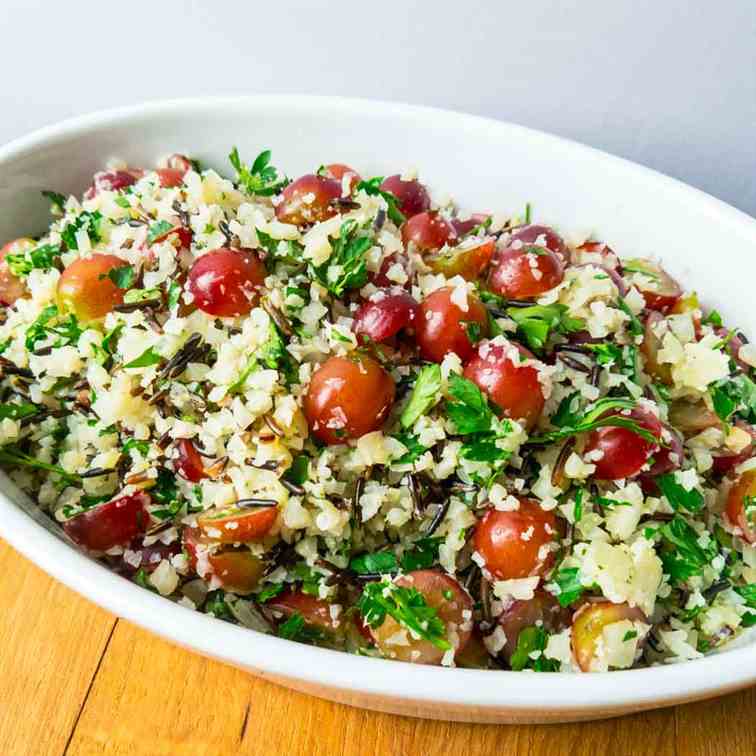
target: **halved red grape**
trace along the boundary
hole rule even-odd
[[[278,506],[266,506],[257,508],[247,509],[236,507],[207,510],[198,516],[197,523],[200,533],[212,542],[221,543],[243,543],[260,541],[267,535],[275,523],[278,516]]]
[[[325,444],[339,444],[379,429],[386,418],[393,402],[395,391],[394,381],[375,359],[361,355],[352,357],[330,357],[313,375],[304,400],[304,411],[313,434]]]
[[[5,258],[9,254],[22,254],[35,248],[37,244],[32,238],[19,238],[5,244],[0,250],[0,304],[8,306],[13,305],[16,300],[26,295],[27,289],[24,281],[12,273]]]
[[[662,346],[662,340],[657,336],[658,324],[665,319],[660,313],[652,311],[646,316],[643,340],[640,347],[640,351],[644,358],[646,372],[666,385],[672,385],[671,365],[667,363],[661,363],[658,356]]]
[[[400,290],[399,292],[383,291],[378,292],[360,306],[355,315],[353,330],[361,340],[383,343],[395,336],[403,329],[413,325],[420,306],[409,294]]]
[[[384,258],[378,271],[369,273],[368,280],[375,286],[381,288],[389,288],[395,286],[401,286],[404,288],[410,287],[409,265],[409,261],[406,255],[393,254]],[[407,281],[400,283],[392,280],[388,277],[388,273],[391,268],[398,263],[407,274]]]
[[[406,248],[412,243],[414,249],[420,252],[427,252],[437,250],[447,245],[453,245],[457,239],[457,234],[452,224],[436,211],[426,211],[415,215],[408,219],[402,226],[401,233],[403,242]]]
[[[523,361],[532,356],[523,348],[507,342],[503,344],[484,341],[478,347],[477,352],[467,364],[464,370],[464,376],[473,382],[503,411],[504,415],[513,419],[523,421],[527,428],[532,428],[543,410],[545,399],[537,368],[532,364],[524,365]]]
[[[754,448],[756,444],[756,429],[752,426],[742,421],[737,420],[734,425],[749,435],[751,438],[750,442],[739,451],[736,452],[725,449],[713,452],[712,468],[714,473],[723,477],[736,467],[744,462],[754,456]]]
[[[458,274],[469,281],[476,281],[490,263],[495,250],[495,239],[484,239],[478,243],[470,244],[464,240],[460,246],[438,254],[425,256],[424,261],[434,272],[444,274],[448,279]]]
[[[506,643],[503,649],[504,655],[508,662],[517,648],[517,642],[521,631],[528,627],[537,626],[543,627],[549,633],[559,632],[570,624],[571,613],[568,609],[561,607],[557,599],[547,591],[537,590],[532,599],[522,600],[516,600],[506,607],[498,619],[498,623],[502,628],[506,636]]]
[[[416,338],[422,357],[426,360],[440,363],[448,352],[454,352],[465,362],[474,352],[474,340],[471,336],[485,337],[488,332],[488,318],[486,308],[475,295],[467,293],[467,310],[463,309],[453,300],[457,298],[454,287],[445,287],[430,294],[421,303],[415,326]],[[472,333],[473,328],[478,334]]]
[[[676,281],[670,276],[658,265],[650,260],[638,258],[624,261],[622,263],[624,275],[643,274],[643,279],[639,278],[633,283],[642,295],[648,308],[663,313],[668,313],[682,295],[682,290]]]
[[[595,468],[594,477],[600,480],[614,480],[628,478],[638,474],[659,446],[648,441],[629,428],[612,426],[605,426],[592,431],[586,442],[585,453],[590,455]],[[651,433],[656,439],[661,439],[662,425],[658,418],[648,409],[641,407],[634,407],[626,417]],[[596,458],[599,451],[601,456]]]
[[[670,424],[687,436],[695,435],[709,428],[721,427],[722,421],[715,412],[707,407],[703,400],[691,401],[684,399],[675,399],[670,403],[668,416]]]
[[[218,579],[225,590],[241,595],[248,595],[256,590],[266,569],[266,563],[259,557],[244,549],[237,550],[224,550],[207,555],[211,574]]]
[[[130,564],[126,560],[122,560],[119,566],[119,572],[130,575],[140,570],[150,573],[154,571],[161,561],[165,559],[169,560],[173,557],[181,553],[181,545],[178,541],[168,544],[164,544],[159,541],[149,546],[144,546],[141,537],[137,537],[128,547],[128,550],[139,554],[139,564]]]
[[[519,497],[519,509],[511,511],[489,509],[476,526],[474,536],[475,550],[483,557],[487,570],[498,580],[515,579],[544,574],[553,565],[554,551],[547,547],[558,536],[556,518],[552,512],[544,510],[536,499]]]
[[[396,197],[398,208],[407,219],[430,209],[430,197],[425,186],[416,180],[402,180],[400,175],[393,175],[384,179],[380,186],[381,190],[389,192]]]
[[[406,574],[396,580],[396,585],[406,588],[414,588],[422,595],[427,605],[434,608],[447,629],[447,635],[452,639],[456,633],[457,639],[456,653],[462,651],[470,638],[472,627],[471,615],[473,604],[471,597],[455,579],[444,573],[434,570],[417,570]],[[391,616],[387,615],[381,625],[370,629],[376,644],[383,654],[392,658],[419,664],[440,664],[445,652],[429,641],[416,638]],[[397,636],[406,635],[406,643],[397,640]]]
[[[151,502],[150,496],[141,490],[135,493],[119,497],[76,515],[63,524],[64,530],[72,540],[92,551],[106,551],[116,546],[129,544],[136,536],[146,532],[150,517],[147,507]]]
[[[471,232],[478,228],[490,218],[490,214],[478,213],[470,216],[469,218],[463,219],[456,218],[452,219],[451,223],[460,238],[465,236]]]
[[[288,185],[282,192],[281,201],[276,207],[275,211],[277,219],[282,222],[297,225],[302,225],[320,222],[332,217],[338,213],[338,207],[333,203],[341,197],[341,183],[331,178],[314,174],[306,174]]]
[[[643,491],[647,495],[658,495],[659,490],[655,478],[660,475],[671,472],[681,468],[684,452],[682,439],[677,431],[666,425],[662,438],[667,445],[659,448],[653,455],[653,463],[648,471],[639,475],[639,482]]]
[[[220,248],[203,255],[195,261],[189,272],[188,281],[188,288],[194,298],[194,304],[207,314],[223,317],[231,317],[246,314],[252,310],[259,300],[259,289],[263,284],[266,274],[265,266],[252,251]]]
[[[573,652],[580,668],[585,672],[592,671],[597,661],[597,657],[604,628],[612,624],[625,620],[647,623],[646,615],[638,608],[629,606],[627,603],[617,604],[607,601],[584,604],[575,614],[573,618],[571,640]]]
[[[531,244],[527,244],[515,248],[510,245],[495,256],[489,279],[489,285],[494,292],[508,299],[516,300],[527,299],[537,296],[556,287],[563,279],[563,266],[559,257],[547,248]]]
[[[325,165],[325,174],[326,176],[339,182],[343,190],[344,177],[348,175],[348,194],[352,193],[358,183],[362,180],[360,176],[354,169],[347,165],[338,163]]]
[[[751,544],[756,544],[756,508],[752,503],[756,494],[756,470],[752,469],[741,474],[729,491],[727,496],[726,511],[727,519],[731,525],[738,528],[744,540]]]
[[[103,191],[119,191],[135,183],[145,172],[140,169],[131,169],[127,170],[107,171],[96,173],[93,178],[93,184],[84,194],[84,199],[91,199],[99,193]]]
[[[111,312],[115,306],[123,303],[124,290],[119,288],[108,276],[110,271],[127,265],[126,261],[114,255],[106,254],[95,254],[89,257],[78,258],[64,270],[58,282],[57,289],[58,305],[62,312],[73,312],[78,319],[85,322],[99,319]]]
[[[331,615],[331,603],[297,589],[287,588],[281,593],[268,601],[265,605],[268,609],[281,614],[288,618],[295,614],[299,614],[305,621],[309,625],[330,633],[337,631],[341,623]]]
[[[197,482],[207,476],[204,467],[202,456],[198,451],[190,439],[179,439],[175,444],[178,455],[175,463],[176,471],[186,479],[192,482]]]
[[[570,252],[563,239],[552,228],[542,225],[533,224],[513,228],[506,246],[515,249],[522,245],[527,246],[534,245],[546,248],[555,254],[565,266],[570,262]]]

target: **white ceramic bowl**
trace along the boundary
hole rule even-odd
[[[725,204],[662,175],[578,144],[513,125],[455,113],[388,103],[298,96],[256,96],[157,103],[82,117],[45,129],[0,148],[0,240],[41,232],[47,225],[47,203],[39,195],[41,189],[80,193],[108,158],[118,155],[135,165],[153,165],[158,157],[178,150],[228,173],[227,154],[234,143],[248,159],[264,148],[272,148],[275,162],[293,176],[329,161],[347,162],[366,175],[384,174],[414,166],[434,189],[453,192],[459,203],[471,210],[519,211],[529,200],[537,219],[568,230],[590,228],[623,256],[659,255],[674,274],[749,333],[756,334],[756,316],[749,287],[756,273],[756,222]],[[723,694],[756,682],[756,644],[752,638],[709,658],[663,667],[580,676],[445,669],[370,659],[314,648],[260,634],[191,611],[152,594],[115,575],[70,546],[3,475],[0,499],[0,534],[34,562],[73,589],[115,613],[174,642],[300,690],[348,703],[407,715],[486,722],[550,722],[604,717]]]

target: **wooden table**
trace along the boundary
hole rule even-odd
[[[271,754],[286,756],[332,754],[348,756],[457,754],[461,756],[530,754],[603,756],[609,754],[752,756],[756,753],[756,688],[717,700],[595,723],[541,726],[485,726],[427,721],[369,712],[308,697],[175,647],[94,606],[47,576],[0,540],[0,651],[2,662],[0,685],[0,756],[44,756],[48,754],[119,754],[178,755]]]

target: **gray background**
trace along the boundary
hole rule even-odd
[[[46,123],[84,112],[151,99],[220,93],[293,92],[349,95],[422,103],[488,115],[560,134],[621,155],[679,178],[756,216],[756,2],[752,0],[602,0],[559,2],[552,0],[421,2],[394,0],[340,2],[279,0],[274,3],[159,0],[86,1],[0,0],[0,144]]]

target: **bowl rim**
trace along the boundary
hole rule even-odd
[[[402,662],[370,658],[295,643],[226,623],[159,597],[116,575],[45,529],[0,491],[0,533],[13,547],[62,583],[105,609],[182,646],[235,665],[293,681],[406,702],[528,712],[535,708],[554,713],[589,713],[597,709],[643,708],[724,693],[756,682],[756,642],[695,660],[669,665],[599,674],[550,673],[547,677],[522,672],[451,669],[419,665],[399,666]],[[656,171],[577,142],[512,123],[431,107],[356,98],[291,94],[196,97],[156,101],[94,112],[45,126],[0,147],[0,170],[10,160],[77,135],[104,132],[108,127],[138,119],[223,109],[325,110],[359,118],[399,117],[430,122],[441,119],[461,130],[501,131],[528,141],[544,144],[587,160],[601,161],[665,192],[681,195],[712,222],[727,225],[756,242],[756,222],[750,216],[699,190]]]

